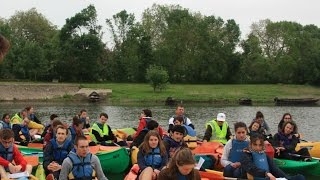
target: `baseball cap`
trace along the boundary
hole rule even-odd
[[[218,113],[217,117],[217,121],[225,121],[226,117],[227,116],[223,113]]]

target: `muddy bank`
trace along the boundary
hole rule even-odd
[[[0,83],[0,99],[1,101],[24,100],[46,100],[51,99],[60,98],[64,96],[73,96],[78,92],[80,88],[80,84],[73,84],[47,83],[2,83],[4,82]]]

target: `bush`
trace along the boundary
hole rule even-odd
[[[166,88],[166,87],[168,83],[169,76],[167,70],[160,66],[152,65],[150,66],[149,66],[146,72],[146,78],[150,83],[153,88],[153,89],[155,93],[156,89],[160,90],[161,91]]]

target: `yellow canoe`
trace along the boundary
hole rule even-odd
[[[313,157],[315,157],[320,158],[320,142],[300,142],[302,143],[298,143],[296,147],[296,150],[298,150],[304,147],[308,148],[309,150],[310,155]]]

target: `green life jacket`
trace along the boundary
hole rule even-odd
[[[90,130],[90,136],[93,142],[94,141],[95,143],[99,143],[98,142],[94,134],[92,134],[92,130],[94,130],[98,132],[101,138],[102,137],[106,135],[107,137],[109,134],[109,129],[107,125],[108,124],[104,124],[102,129],[99,127],[97,123],[94,123],[91,129]],[[112,141],[110,140],[104,142],[108,143],[112,143]]]
[[[210,121],[207,123],[206,124],[206,129],[209,125],[211,127],[212,131],[212,135],[210,139],[210,142],[221,142],[222,144],[226,144],[227,142],[226,136],[227,134],[228,123],[226,122],[223,123],[222,129],[221,129],[216,120],[215,118],[214,120]]]

